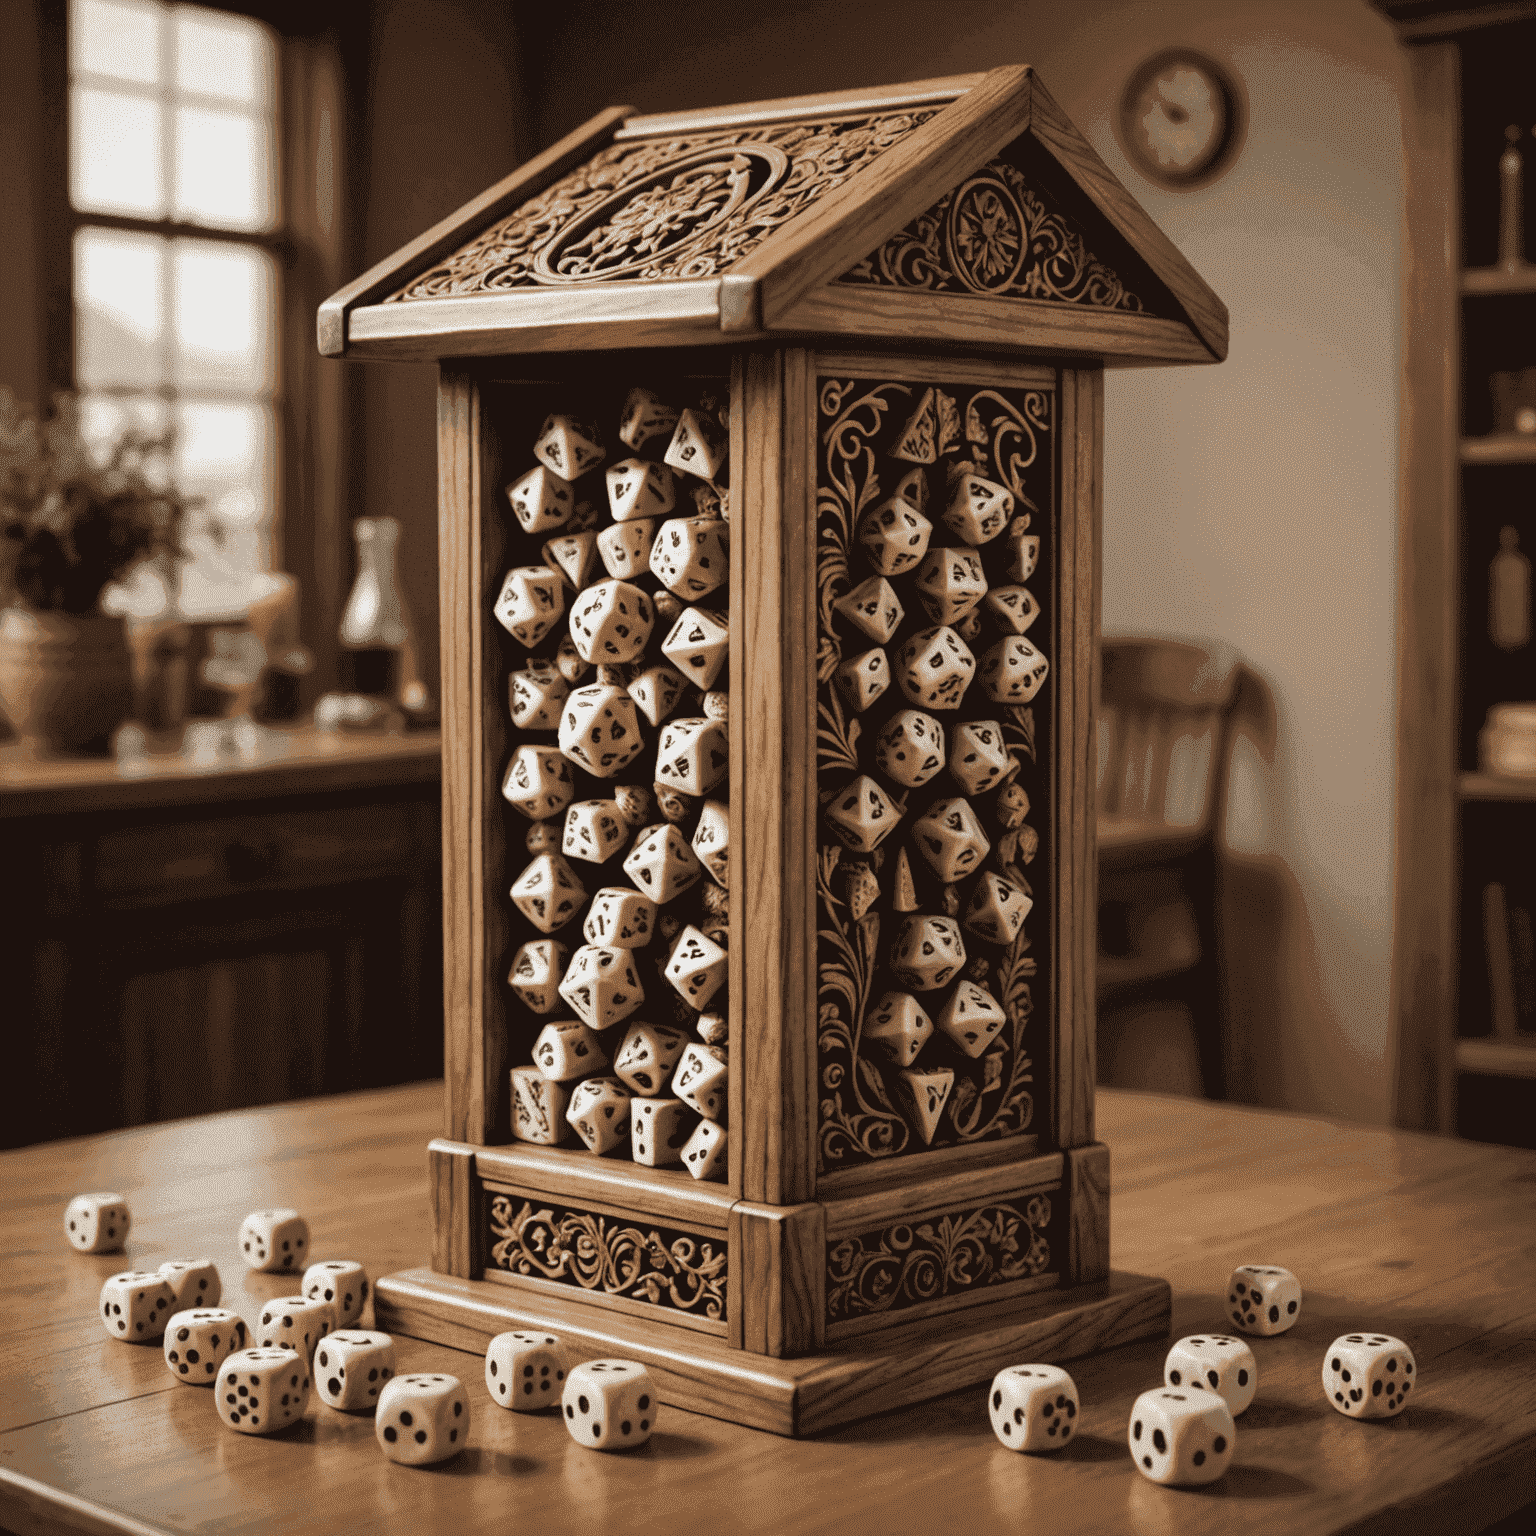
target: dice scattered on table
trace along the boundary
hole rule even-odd
[[[104,1326],[111,1337],[128,1342],[147,1342],[161,1338],[169,1317],[176,1311],[174,1291],[158,1273],[128,1271],[111,1276],[101,1287],[99,1304]]]
[[[1403,1340],[1382,1333],[1353,1333],[1336,1338],[1325,1355],[1321,1372],[1324,1392],[1337,1411],[1355,1419],[1390,1417],[1402,1411],[1417,1378],[1415,1357]]]
[[[275,1298],[263,1306],[255,1333],[257,1345],[263,1348],[290,1348],[298,1352],[307,1362],[311,1359],[317,1344],[335,1327],[335,1310],[332,1303],[300,1295]]]
[[[988,1401],[992,1426],[999,1440],[1012,1451],[1045,1452],[1061,1449],[1073,1435],[1080,1404],[1077,1388],[1070,1375],[1059,1367],[1043,1364],[1028,1364],[1004,1368],[993,1380]]]
[[[233,1311],[216,1307],[198,1307],[175,1312],[165,1324],[164,1353],[167,1368],[180,1383],[211,1387],[219,1367],[230,1355],[247,1348],[247,1331],[245,1322]]]
[[[1227,1286],[1229,1314],[1234,1324],[1245,1332],[1262,1336],[1272,1336],[1284,1332],[1294,1325],[1300,1315],[1302,1289],[1294,1274],[1284,1268],[1259,1265],[1243,1265],[1234,1270]]]
[[[64,1228],[67,1239],[79,1251],[90,1253],[114,1252],[122,1248],[131,1225],[131,1215],[126,1199],[117,1192],[94,1192],[75,1196],[66,1206],[64,1214]]]
[[[310,1237],[307,1221],[296,1211],[288,1208],[272,1208],[253,1212],[243,1220],[237,1239],[246,1264],[255,1271],[273,1272],[298,1269],[306,1264]]]
[[[558,1401],[565,1379],[565,1357],[559,1338],[548,1333],[514,1330],[499,1334],[490,1341],[485,1358],[486,1387],[493,1401],[505,1409],[527,1412],[540,1410]]]
[[[1244,1341],[1220,1334],[1201,1334],[1180,1339],[1171,1348],[1165,1360],[1164,1379],[1167,1387],[1192,1391],[1211,1390],[1222,1396],[1235,1419],[1251,1404],[1257,1391],[1258,1373],[1253,1350]]]
[[[234,1353],[225,1360],[217,1384],[218,1409],[223,1420],[239,1433],[265,1435],[283,1430],[303,1416],[308,1403],[310,1387],[309,1364],[290,1348],[253,1348]]]
[[[1216,1393],[1161,1388],[1142,1393],[1132,1406],[1127,1441],[1138,1470],[1153,1483],[1176,1486],[1196,1486],[1216,1481],[1230,1464],[1235,1438],[1233,1416],[1225,1401]]]
[[[404,1465],[425,1465],[435,1463],[457,1454],[467,1441],[470,1419],[468,1396],[458,1378],[450,1375],[422,1373],[394,1377],[379,1394],[375,1431],[381,1449],[389,1460]]]
[[[371,1411],[377,1407],[379,1396],[397,1369],[393,1337],[383,1332],[345,1329],[329,1335],[321,1341],[313,1356],[315,1384],[322,1401],[339,1411]]]
[[[608,1359],[585,1362],[571,1370],[565,1384],[562,1401],[567,1429],[577,1443],[597,1450],[625,1449],[645,1443],[653,1432],[658,1410],[654,1384],[644,1366],[632,1361]]]
[[[359,1321],[368,1296],[369,1282],[362,1265],[355,1260],[329,1260],[314,1263],[305,1271],[300,1288],[306,1298],[332,1304],[335,1313],[333,1328],[350,1328]]]
[[[222,1281],[216,1266],[210,1258],[167,1260],[158,1266],[158,1273],[172,1289],[178,1311],[194,1307],[216,1307],[222,1298]]]

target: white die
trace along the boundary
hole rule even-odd
[[[696,1116],[677,1098],[639,1098],[631,1104],[631,1153],[633,1161],[644,1166],[658,1167],[680,1162]]]
[[[332,1330],[350,1328],[360,1320],[369,1292],[369,1281],[363,1266],[355,1260],[330,1260],[313,1263],[304,1273],[300,1289],[306,1298],[331,1304],[334,1310]]]
[[[343,1411],[371,1411],[375,1409],[380,1395],[396,1370],[395,1342],[388,1333],[360,1330],[342,1330],[331,1334],[322,1341],[314,1355],[315,1386],[322,1401],[332,1408]]]
[[[693,1009],[702,1010],[725,982],[728,968],[727,951],[691,924],[683,929],[664,970],[666,978]]]
[[[210,1258],[168,1260],[158,1266],[158,1273],[171,1287],[178,1311],[196,1307],[217,1307],[222,1297],[222,1281],[216,1266]]]
[[[620,686],[599,682],[577,690],[569,695],[559,727],[560,753],[598,778],[609,779],[621,772],[643,749],[644,744],[633,700]]]
[[[218,1408],[222,1420],[240,1433],[261,1435],[279,1432],[302,1417],[308,1404],[310,1385],[309,1364],[290,1348],[257,1348],[232,1353],[224,1362],[217,1381]]]
[[[212,1386],[219,1367],[230,1354],[247,1348],[247,1332],[245,1322],[233,1311],[216,1307],[180,1309],[165,1322],[164,1357],[168,1369],[178,1382],[189,1385]]]
[[[603,1031],[631,1016],[642,1004],[646,996],[637,971],[634,951],[611,945],[583,945],[575,951],[559,990],[575,1014],[593,1030]]]
[[[607,887],[599,890],[593,898],[583,925],[583,933],[590,944],[630,949],[645,948],[650,942],[656,928],[657,904],[631,887]]]
[[[1000,1442],[1011,1450],[1036,1452],[1060,1450],[1069,1440],[1076,1427],[1076,1417],[1080,1406],[1078,1390],[1069,1374],[1059,1367],[1043,1364],[1028,1364],[1004,1368],[993,1380],[988,1401],[992,1427]]]
[[[565,611],[564,586],[558,574],[542,565],[513,568],[507,574],[494,608],[496,618],[513,638],[527,649],[537,647],[555,628]]]
[[[725,432],[706,411],[686,409],[680,413],[672,439],[664,455],[664,461],[668,466],[711,482],[718,481],[727,464],[729,447]]]
[[[589,1150],[601,1156],[630,1141],[630,1111],[632,1096],[620,1081],[612,1077],[594,1077],[582,1082],[572,1094],[565,1118]]]
[[[730,834],[728,807],[720,801],[706,800],[701,810],[691,841],[692,850],[714,881],[729,890]]]
[[[1296,1277],[1288,1270],[1276,1266],[1244,1265],[1234,1270],[1228,1282],[1228,1309],[1233,1323],[1244,1332],[1261,1336],[1273,1336],[1287,1331],[1299,1318],[1303,1292]]]
[[[552,938],[524,943],[516,952],[508,977],[512,990],[525,1007],[540,1015],[552,1012],[559,1002],[558,986],[569,952],[567,946]]]
[[[972,721],[959,724],[951,732],[948,765],[949,774],[965,795],[975,796],[994,788],[1012,771],[1013,765],[1005,746],[1001,724],[990,721]]]
[[[580,1020],[562,1020],[545,1025],[534,1043],[532,1052],[533,1062],[543,1077],[554,1083],[570,1083],[604,1071],[610,1062],[596,1033]]]
[[[909,1067],[898,1072],[893,1083],[898,1101],[905,1106],[908,1119],[925,1145],[931,1144],[954,1083],[954,1070],[948,1067],[921,1068]]]
[[[649,557],[650,571],[664,587],[685,602],[694,602],[723,586],[728,578],[729,563],[726,524],[719,520],[703,518],[675,518],[663,522],[656,535]]]
[[[968,545],[975,546],[988,542],[1004,530],[1013,511],[1014,497],[1005,487],[975,474],[962,474],[956,479],[943,518],[947,527]]]
[[[571,482],[600,464],[606,456],[596,426],[568,415],[552,414],[546,418],[533,448],[534,456],[552,471]]]
[[[991,872],[986,872],[980,878],[962,914],[962,925],[982,938],[997,944],[1012,944],[1033,905],[1032,899],[1013,883]]]
[[[833,675],[834,685],[846,706],[855,713],[862,713],[881,697],[890,686],[891,677],[888,659],[883,647],[876,647],[840,662]]]
[[[578,1444],[597,1449],[624,1449],[646,1443],[655,1426],[659,1406],[653,1381],[644,1366],[634,1362],[608,1359],[585,1362],[571,1370],[565,1384],[562,1400],[567,1429]]]
[[[865,513],[857,525],[857,538],[876,574],[886,577],[900,574],[916,566],[928,550],[933,525],[919,510],[898,496],[893,496]]]
[[[650,1097],[661,1093],[687,1043],[687,1037],[682,1030],[667,1025],[635,1023],[628,1028],[614,1061],[614,1074],[639,1096]]]
[[[603,530],[597,537],[597,550],[604,569],[610,577],[627,582],[650,574],[650,552],[655,539],[656,519],[645,518],[630,522],[617,523]]]
[[[380,1392],[374,1434],[387,1459],[402,1465],[426,1465],[442,1461],[458,1453],[467,1442],[470,1420],[468,1397],[459,1379],[448,1374],[414,1374],[394,1377]]]
[[[659,726],[677,705],[687,685],[684,679],[677,669],[665,663],[659,663],[641,671],[629,683],[626,690],[640,712],[651,726]]]
[[[676,496],[672,473],[668,467],[631,457],[617,462],[607,470],[605,478],[610,509],[616,522],[624,522],[636,519],[654,519],[662,516],[674,507]]]
[[[574,494],[568,481],[545,466],[541,465],[530,470],[506,488],[506,494],[519,524],[526,533],[535,534],[549,531],[566,524],[574,508]]]
[[[609,578],[585,590],[573,603],[569,624],[570,636],[581,658],[595,664],[621,664],[635,661],[643,652],[652,632],[655,616],[650,596],[631,583]]]
[[[905,616],[905,609],[892,585],[883,576],[871,576],[833,604],[835,612],[857,628],[867,637],[882,646],[888,642]]]
[[[895,714],[881,729],[876,738],[876,765],[880,772],[905,787],[918,787],[932,779],[944,766],[945,740],[942,725],[930,715],[918,710],[908,709]]]
[[[697,1042],[687,1042],[672,1081],[673,1094],[708,1120],[723,1124],[727,1116],[728,1074],[728,1053],[724,1047]]]
[[[77,1250],[90,1253],[112,1252],[122,1248],[131,1225],[131,1216],[127,1202],[122,1195],[114,1192],[94,1192],[75,1196],[66,1207],[63,1220],[66,1237]]]
[[[960,636],[950,626],[940,626],[915,633],[897,651],[894,668],[897,682],[910,703],[923,709],[943,710],[959,708],[976,668],[975,658]]]
[[[565,1117],[568,1100],[567,1090],[559,1084],[545,1078],[537,1066],[518,1066],[509,1071],[513,1138],[536,1145],[554,1146],[566,1139],[570,1129]]]
[[[1216,1481],[1230,1464],[1235,1438],[1233,1414],[1219,1394],[1160,1388],[1142,1393],[1133,1404],[1128,1429],[1128,1447],[1139,1471],[1152,1482],[1172,1486],[1198,1486]]]
[[[694,850],[675,826],[664,823],[642,830],[621,866],[642,892],[659,905],[665,905],[693,886],[703,874],[703,868]]]
[[[502,795],[509,805],[530,820],[543,820],[562,813],[570,803],[575,793],[575,784],[569,765],[560,751],[547,747],[524,744],[516,748],[503,780]]]
[[[726,663],[729,645],[729,619],[727,611],[706,609],[690,606],[682,610],[661,645],[662,652],[689,684],[703,690],[711,689]]]
[[[704,796],[723,780],[729,768],[729,740],[727,724],[707,716],[673,719],[663,727],[657,749],[655,776],[658,783],[692,796]]]
[[[622,409],[619,430],[620,439],[631,449],[638,451],[648,441],[657,436],[670,437],[676,426],[679,414],[676,409],[663,403],[655,393],[648,389],[637,387],[629,391]]]
[[[586,890],[568,862],[558,853],[545,852],[537,855],[520,873],[510,890],[511,901],[540,932],[552,935],[574,917],[586,899]]]
[[[301,1295],[273,1299],[265,1303],[253,1332],[257,1346],[264,1348],[287,1348],[296,1350],[306,1362],[311,1358],[318,1343],[335,1328],[336,1310],[331,1303]]]
[[[1032,701],[1043,685],[1049,669],[1048,659],[1028,640],[1021,635],[1010,635],[986,652],[980,661],[980,676],[984,692],[992,702],[1023,705]]]
[[[250,1269],[272,1272],[300,1269],[308,1263],[309,1231],[307,1222],[297,1211],[287,1208],[270,1208],[253,1212],[243,1220],[237,1239],[244,1259]]]
[[[573,591],[579,591],[591,582],[598,560],[598,534],[592,528],[577,532],[569,532],[547,541],[541,546],[540,557],[546,567],[558,571],[566,585]]]
[[[1402,1411],[1418,1378],[1414,1354],[1402,1340],[1382,1333],[1354,1333],[1336,1338],[1324,1358],[1321,1375],[1323,1390],[1334,1408],[1347,1416],[1362,1419],[1394,1416]]]
[[[490,1341],[485,1358],[485,1378],[487,1390],[493,1402],[506,1409],[524,1412],[538,1411],[558,1401],[565,1379],[565,1357],[559,1339],[551,1334],[514,1330],[499,1334]]]
[[[629,837],[629,826],[616,800],[577,801],[567,808],[564,825],[561,851],[567,856],[598,864],[603,863],[622,847]]]
[[[1206,1389],[1218,1393],[1225,1401],[1234,1417],[1239,1416],[1252,1402],[1256,1393],[1258,1376],[1255,1356],[1249,1346],[1241,1340],[1221,1334],[1201,1334],[1180,1339],[1171,1348],[1165,1360],[1164,1379],[1168,1387],[1193,1392]]]
[[[983,607],[999,628],[1007,633],[1024,634],[1038,617],[1040,610],[1038,602],[1025,586],[1015,584],[996,588],[989,592],[983,602]]]
[[[703,1118],[682,1147],[681,1161],[683,1165],[696,1180],[722,1180],[726,1177],[727,1167],[728,1134],[724,1126],[715,1121]]]
[[[509,678],[509,713],[513,723],[521,730],[532,731],[555,730],[558,724],[562,706],[569,692],[569,686],[552,663],[541,661],[531,661],[523,670],[513,672]]]
[[[859,853],[871,853],[888,836],[897,829],[903,813],[900,807],[874,779],[861,774],[829,802],[824,813],[826,820],[844,845]]]
[[[1003,1009],[988,992],[969,980],[961,980],[934,1017],[935,1025],[963,1054],[972,1059],[979,1058],[1007,1023],[1007,1017]]]

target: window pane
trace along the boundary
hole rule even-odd
[[[165,193],[161,171],[162,110],[156,102],[105,90],[76,87],[72,92],[71,137],[71,195],[74,206],[82,210],[156,218],[165,216]]]
[[[153,387],[164,381],[163,332],[166,241],[154,237],[85,227],[75,236],[74,285],[76,328],[76,376],[80,387],[125,386]]]
[[[258,527],[266,523],[270,514],[272,433],[271,409],[259,404],[186,401],[178,407],[177,478],[185,491],[205,497],[204,515],[224,527]]]
[[[182,7],[174,13],[176,48],[175,86],[181,90],[222,97],[251,106],[262,112],[269,112],[273,92],[274,50],[270,34],[257,22],[194,7]]]
[[[173,249],[174,379],[178,387],[193,392],[211,386],[258,394],[271,388],[274,313],[273,292],[275,274],[271,258],[259,249],[202,242],[178,241]]]
[[[239,114],[184,107],[176,110],[176,183],[173,216],[189,221],[236,230],[257,230],[269,226],[274,218],[270,127]]]
[[[78,72],[89,72],[147,84],[156,84],[160,78],[162,6],[123,0],[73,0],[69,7],[71,68]]]

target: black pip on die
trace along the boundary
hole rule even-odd
[[[1227,1297],[1229,1313],[1235,1326],[1250,1334],[1272,1336],[1284,1332],[1294,1325],[1300,1314],[1302,1290],[1297,1278],[1288,1270],[1276,1266],[1244,1265],[1236,1269],[1229,1280]]]
[[[1011,1450],[1034,1452],[1057,1451],[1069,1442],[1075,1430],[1080,1401],[1076,1385],[1066,1370],[1042,1363],[1008,1367],[996,1375],[991,1386],[988,1402],[991,1424],[1000,1442]]]
[[[1378,1333],[1354,1333],[1336,1338],[1325,1356],[1321,1372],[1323,1389],[1334,1409],[1355,1419],[1392,1417],[1403,1410],[1418,1379],[1414,1354],[1401,1339]]]

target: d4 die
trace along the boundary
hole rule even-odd
[[[623,863],[623,869],[641,891],[660,906],[665,905],[693,886],[703,874],[702,865],[688,841],[674,825],[662,823],[642,831]]]
[[[633,1102],[631,1108],[631,1155],[636,1164],[654,1167],[671,1165],[681,1161],[683,1148],[689,1139],[691,1126],[695,1123],[695,1114],[678,1098],[640,1098]]]
[[[1391,1417],[1402,1411],[1417,1379],[1414,1354],[1402,1340],[1382,1333],[1355,1333],[1338,1337],[1330,1346],[1322,1367],[1322,1388],[1337,1411],[1354,1418]]]
[[[305,1271],[300,1289],[306,1298],[330,1304],[334,1310],[333,1331],[338,1328],[350,1328],[360,1320],[369,1293],[369,1281],[363,1266],[355,1260],[329,1260],[313,1264]]]
[[[1069,1440],[1075,1430],[1080,1403],[1078,1391],[1070,1375],[1059,1367],[1043,1364],[1029,1364],[1005,1368],[994,1377],[988,1399],[991,1424],[1000,1442],[1011,1450],[1034,1453],[1060,1450]]]
[[[591,583],[599,557],[599,536],[595,530],[587,529],[579,532],[567,532],[545,542],[541,547],[540,556],[544,565],[560,574],[565,585],[576,593]]]
[[[545,1025],[534,1043],[532,1054],[534,1064],[546,1079],[554,1083],[569,1083],[604,1071],[610,1063],[595,1031],[579,1020],[562,1020]]]
[[[507,980],[518,999],[534,1013],[542,1015],[553,1011],[559,1002],[558,987],[569,951],[566,945],[550,938],[522,944],[515,955]]]
[[[514,568],[507,573],[494,608],[496,618],[513,638],[528,650],[538,646],[556,627],[565,611],[564,587],[558,574],[541,565]]]
[[[925,1146],[931,1144],[954,1083],[954,1071],[947,1067],[925,1069],[910,1067],[897,1072],[894,1083],[897,1100],[904,1107],[908,1119]]]
[[[727,979],[728,959],[727,951],[692,925],[688,925],[682,931],[664,970],[666,978],[689,1006],[702,1011]]]
[[[1179,1339],[1171,1348],[1165,1360],[1164,1377],[1166,1386],[1192,1393],[1209,1390],[1221,1396],[1234,1417],[1239,1416],[1253,1401],[1257,1388],[1257,1365],[1252,1349],[1242,1340],[1219,1334],[1202,1334]]]
[[[666,1025],[635,1023],[629,1027],[615,1057],[613,1072],[634,1093],[643,1097],[652,1097],[662,1093],[677,1061],[688,1042],[684,1031]]]
[[[499,1334],[490,1341],[485,1358],[485,1383],[492,1401],[509,1410],[524,1412],[538,1411],[558,1401],[565,1379],[565,1356],[558,1337],[546,1333],[514,1330]]]
[[[1277,1266],[1243,1265],[1234,1270],[1228,1282],[1228,1307],[1233,1323],[1244,1332],[1261,1336],[1272,1336],[1284,1332],[1294,1325],[1300,1314],[1302,1290],[1295,1276],[1288,1270]]]
[[[510,890],[512,903],[538,930],[546,934],[556,932],[573,918],[586,899],[586,890],[562,854],[545,852],[538,855],[521,871]]]
[[[1132,1407],[1128,1431],[1128,1446],[1139,1471],[1153,1483],[1177,1486],[1196,1486],[1216,1481],[1229,1466],[1236,1435],[1233,1417],[1225,1401],[1216,1393],[1160,1388],[1140,1394]]]
[[[165,1323],[164,1354],[167,1367],[178,1382],[189,1385],[212,1386],[220,1365],[230,1354],[247,1348],[247,1334],[245,1322],[233,1311],[216,1307],[177,1310]]]
[[[66,1237],[78,1251],[90,1253],[112,1252],[122,1247],[131,1225],[131,1216],[124,1196],[114,1192],[95,1192],[75,1196],[64,1211],[64,1226]]]
[[[312,1357],[315,1347],[335,1327],[335,1307],[330,1303],[300,1295],[274,1299],[264,1304],[254,1332],[259,1347],[290,1348],[296,1351],[307,1361]]]
[[[177,1311],[198,1307],[217,1307],[222,1295],[222,1281],[214,1262],[208,1258],[169,1260],[158,1266],[158,1273],[170,1286],[173,1292]]]
[[[629,1142],[631,1094],[618,1079],[611,1077],[594,1077],[582,1082],[572,1094],[565,1118],[589,1150],[601,1156]]]
[[[396,1375],[379,1393],[374,1434],[387,1459],[403,1465],[429,1465],[458,1454],[467,1441],[470,1422],[469,1398],[458,1378],[451,1375],[426,1374]]]
[[[280,1431],[302,1418],[308,1404],[310,1389],[309,1363],[293,1349],[256,1347],[231,1354],[224,1362],[216,1386],[219,1412],[226,1423],[237,1432],[262,1436]]]
[[[396,1371],[396,1357],[393,1338],[384,1332],[345,1329],[328,1335],[313,1355],[315,1385],[322,1402],[339,1411],[372,1411],[377,1407],[379,1396]]]
[[[595,425],[568,415],[552,414],[546,418],[533,449],[535,458],[555,474],[572,481],[601,464],[606,454]]]
[[[253,1212],[243,1220],[238,1237],[242,1255],[249,1268],[260,1271],[273,1272],[298,1269],[308,1264],[309,1232],[307,1221],[291,1208],[270,1208]]]
[[[654,1429],[659,1406],[653,1381],[644,1366],[632,1361],[605,1359],[586,1362],[570,1370],[561,1399],[567,1428],[576,1443],[594,1449],[608,1450],[625,1449],[645,1443]]]
[[[518,1066],[509,1071],[513,1137],[531,1144],[550,1146],[558,1145],[568,1136],[570,1128],[565,1118],[568,1101],[568,1091],[558,1083],[546,1079],[537,1066]]]

